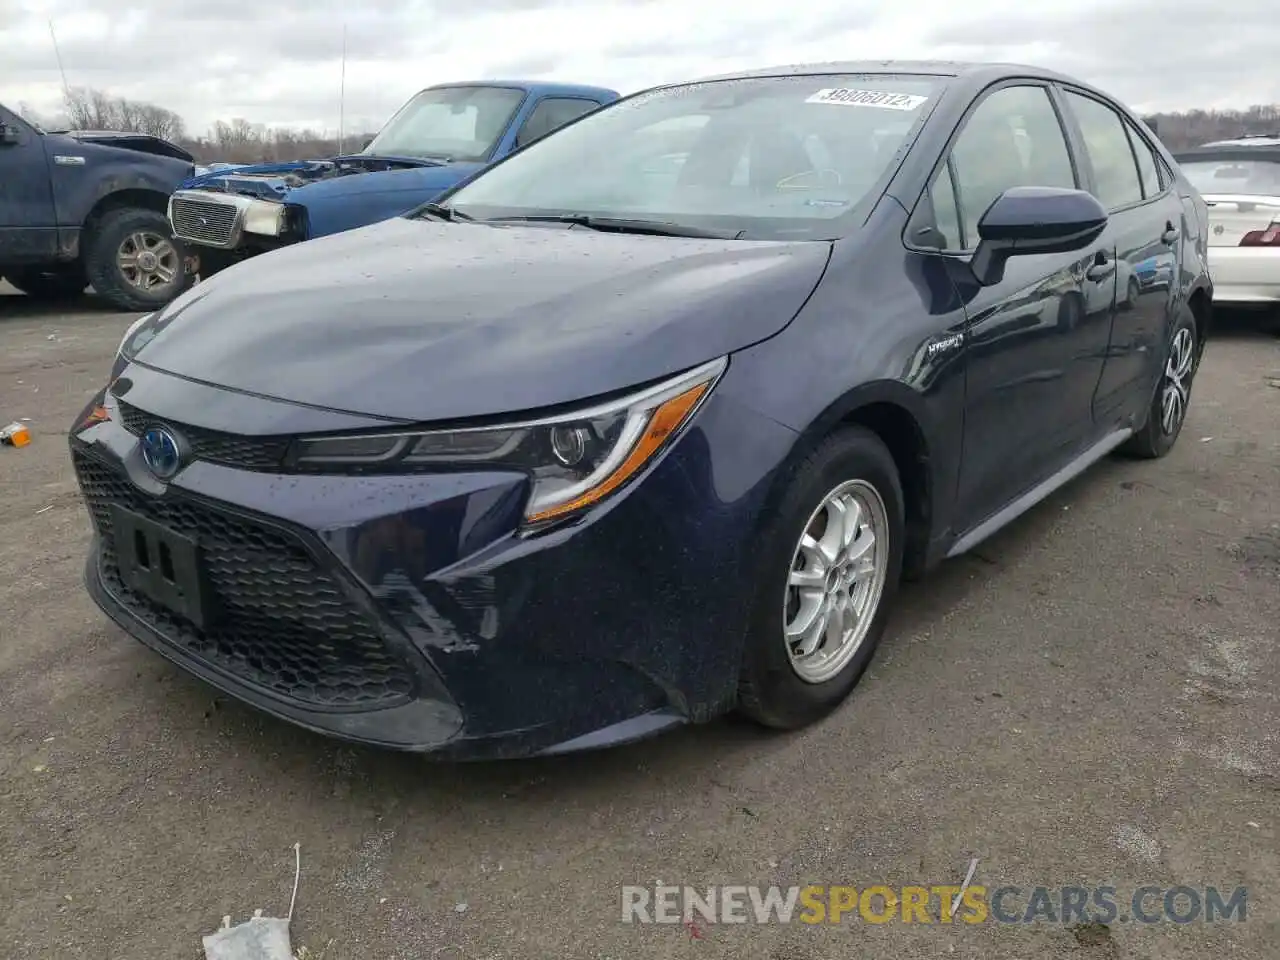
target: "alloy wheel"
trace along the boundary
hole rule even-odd
[[[173,283],[182,274],[184,264],[171,240],[158,234],[146,231],[137,231],[126,236],[117,251],[117,265],[122,276],[129,285],[141,291],[149,292]]]
[[[1161,424],[1164,434],[1170,436],[1177,432],[1185,416],[1189,401],[1190,379],[1194,362],[1194,337],[1189,327],[1181,327],[1177,331],[1172,342],[1164,373],[1161,400]]]
[[[801,680],[815,684],[826,682],[837,676],[855,655],[871,628],[884,589],[889,559],[889,526],[885,504],[877,489],[863,480],[844,482],[828,493],[810,517],[794,551],[785,596],[783,617],[785,640],[792,669]]]

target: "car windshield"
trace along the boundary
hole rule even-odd
[[[1201,194],[1273,196],[1280,196],[1280,162],[1268,160],[1233,160],[1200,160],[1181,162],[1179,166],[1187,179]]]
[[[484,159],[504,133],[525,95],[521,89],[492,86],[457,86],[430,88],[420,92],[401,108],[362,152],[366,155],[473,161]]]
[[[546,137],[489,170],[448,198],[450,208],[474,219],[570,217],[652,221],[689,230],[710,229],[749,239],[833,239],[846,233],[848,216],[879,180],[941,85],[939,78],[879,74],[774,77],[702,82],[648,91],[602,109]]]

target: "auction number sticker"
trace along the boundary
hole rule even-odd
[[[907,111],[912,111],[917,109],[929,99],[925,96],[898,93],[841,88],[829,88],[820,90],[807,98],[805,102],[880,108]]]

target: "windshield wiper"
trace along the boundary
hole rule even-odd
[[[742,238],[747,231],[718,230],[655,220],[604,217],[589,215],[564,214],[560,215],[534,215],[488,218],[483,222],[526,222],[561,223],[572,226],[579,226],[598,231],[674,237],[733,240]]]
[[[423,213],[429,214],[439,219],[451,222],[468,221],[475,221],[474,217],[459,211],[452,207],[434,202],[428,202],[418,209]]]

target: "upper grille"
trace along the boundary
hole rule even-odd
[[[231,247],[240,209],[231,202],[198,199],[186,196],[176,195],[170,200],[170,219],[175,235],[179,238],[218,247]]]
[[[256,686],[300,702],[324,708],[380,708],[404,701],[413,691],[413,677],[406,663],[388,648],[376,628],[293,534],[224,513],[199,502],[147,496],[102,462],[75,450],[73,462],[81,490],[101,539],[100,570],[111,591],[128,609],[163,635],[170,644]],[[109,505],[118,503],[199,543],[217,616],[205,632],[127,587],[120,576]]]
[[[248,437],[172,422],[152,415],[116,397],[122,424],[130,433],[140,436],[150,426],[158,422],[165,423],[181,432],[195,459],[250,470],[270,472],[281,468],[290,442],[288,437]]]

